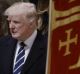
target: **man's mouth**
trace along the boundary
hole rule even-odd
[[[16,33],[16,31],[12,30],[11,29],[11,33]]]

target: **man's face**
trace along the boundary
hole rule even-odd
[[[10,22],[9,23],[10,32],[13,38],[20,40],[24,40],[30,36],[32,32],[33,28],[30,24],[29,22],[30,22],[25,16],[21,15],[16,15],[12,16],[8,16],[8,19],[6,19]]]

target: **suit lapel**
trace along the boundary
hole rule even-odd
[[[14,53],[15,47],[17,41],[13,39],[10,39],[10,43],[9,41],[8,44],[5,44],[5,48],[6,52],[3,54],[5,54],[4,59],[5,57],[4,61],[6,62],[4,66],[6,66],[3,68],[7,69],[6,72],[10,72],[6,74],[12,74],[13,64]]]
[[[24,65],[24,67],[22,71],[23,72],[24,70],[24,72],[28,70],[35,62],[37,59],[38,61],[38,58],[42,55],[43,51],[44,50],[40,50],[42,49],[42,45],[41,44],[42,40],[40,36],[38,35],[40,34],[38,34],[34,42],[30,52],[26,61]]]

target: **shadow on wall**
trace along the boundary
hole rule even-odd
[[[7,25],[5,18],[4,14],[3,16],[5,9],[9,7],[9,5],[6,1],[2,1],[0,0],[0,37],[3,36],[8,33],[8,29],[6,23]]]
[[[48,29],[49,21],[49,12],[48,14],[49,10],[48,12],[49,8],[49,0],[44,1],[46,0],[31,0],[29,1],[33,3],[37,5],[36,6],[38,13],[39,19],[38,24],[38,28],[42,33],[43,35],[47,33],[48,33]]]

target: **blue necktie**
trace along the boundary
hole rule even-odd
[[[13,74],[21,74],[21,70],[24,63],[25,53],[24,45],[25,47],[25,45],[22,41],[20,45],[21,45],[21,46],[18,52],[16,59],[15,65],[13,69]]]

